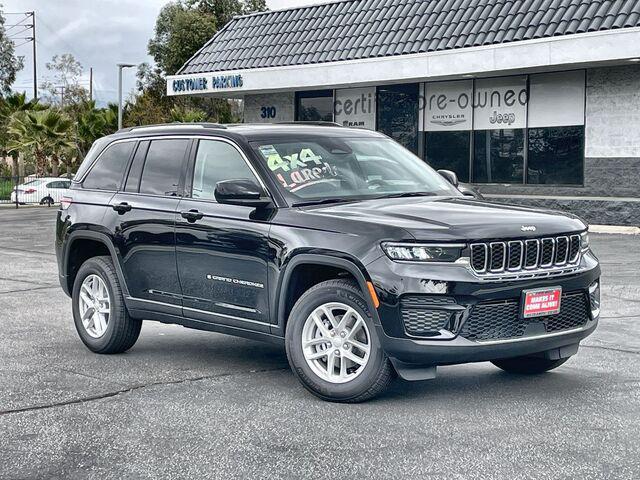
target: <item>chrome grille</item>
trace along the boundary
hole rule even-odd
[[[578,262],[580,254],[580,235],[576,234],[569,236],[547,237],[539,239],[518,240],[505,242],[475,243],[470,245],[470,261],[472,269],[478,274],[488,274],[504,272],[516,272],[543,269],[575,264]]]

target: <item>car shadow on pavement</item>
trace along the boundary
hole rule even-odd
[[[571,398],[579,398],[582,392],[586,394],[598,388],[598,379],[577,376],[568,369],[562,369],[537,375],[520,375],[499,371],[496,366],[495,371],[487,369],[493,367],[488,363],[439,368],[437,379],[415,382],[410,382],[398,379],[386,393],[378,399],[382,402],[399,400],[414,401],[420,399],[436,403],[464,398],[468,400],[482,398],[482,403],[498,406],[506,402],[525,401],[534,398],[551,402]]]

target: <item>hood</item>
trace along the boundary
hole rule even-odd
[[[360,202],[305,209],[305,213],[314,216],[328,216],[335,220],[341,219],[402,228],[411,236],[418,240],[433,241],[457,241],[523,238],[533,238],[582,231],[587,225],[576,216],[561,212],[486,202],[462,197],[451,198],[433,197],[408,198],[367,200]]]

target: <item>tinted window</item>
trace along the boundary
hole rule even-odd
[[[297,106],[297,120],[302,121],[333,121],[333,90],[322,91],[298,92],[296,96]]]
[[[69,188],[70,184],[70,181],[55,181],[48,184],[47,185],[48,188],[55,189],[65,189]]]
[[[169,139],[167,140],[156,140],[151,142],[146,158],[139,189],[140,193],[159,195],[177,195],[177,191],[185,155],[190,140],[186,139],[182,140]]]
[[[123,178],[123,173],[132,152],[135,142],[121,142],[109,146],[100,156],[89,172],[82,184],[84,188],[91,189],[115,191],[119,189]]]
[[[474,132],[474,144],[473,181],[479,183],[515,183],[522,184],[524,180],[524,129],[502,129],[500,130],[480,130]]]
[[[563,184],[578,185],[583,184],[583,162],[584,126],[570,126],[568,127],[557,127],[529,129],[527,183],[532,184],[552,184],[559,185]]]
[[[407,84],[378,87],[377,130],[383,132],[414,153],[417,153],[418,147],[419,84]]]
[[[216,184],[221,181],[235,179],[249,179],[258,183],[254,175],[237,149],[231,145],[225,142],[204,140],[199,142],[194,171],[193,188],[192,197],[202,199],[214,199],[214,193]]]
[[[145,158],[150,141],[144,141],[139,143],[134,156],[125,185],[125,192],[138,192],[142,170],[144,165]]]
[[[436,131],[436,132],[426,132],[426,161],[435,169],[447,169],[455,172],[460,180],[464,182],[469,182],[470,142],[471,131]]]

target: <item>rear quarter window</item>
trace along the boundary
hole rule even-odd
[[[135,144],[134,140],[126,142],[121,142],[110,145],[99,157],[88,173],[82,184],[83,188],[89,189],[115,191],[119,189],[122,183],[123,175]]]

